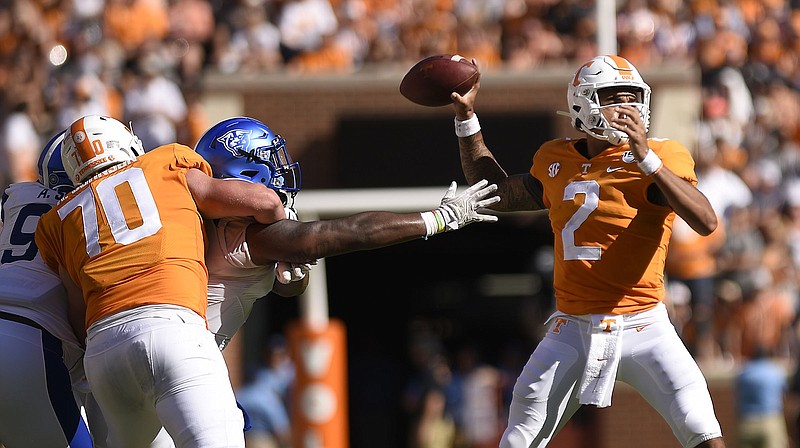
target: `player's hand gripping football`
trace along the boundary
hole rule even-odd
[[[437,218],[443,226],[442,231],[456,230],[474,222],[493,222],[498,220],[497,216],[479,213],[478,209],[487,207],[500,201],[500,197],[495,195],[489,196],[497,190],[497,184],[488,185],[488,181],[484,179],[476,183],[456,197],[457,184],[453,180],[440,205],[434,212]]]
[[[478,92],[480,89],[480,71],[478,77],[478,78],[470,90],[462,95],[457,92],[452,92],[450,98],[451,98],[455,114],[457,119],[463,121],[471,118],[474,111],[474,105]],[[477,60],[473,58],[472,63],[480,68]]]

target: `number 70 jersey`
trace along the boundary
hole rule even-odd
[[[135,161],[118,165],[104,171],[78,187],[41,218],[36,233],[36,241],[44,261],[57,273],[59,264],[65,268],[74,282],[80,286],[87,306],[86,323],[87,327],[100,318],[142,305],[165,304],[184,306],[205,317],[207,302],[207,272],[204,260],[204,238],[202,221],[187,184],[185,173],[192,168],[198,168],[211,175],[211,168],[201,156],[185,145],[172,144],[159,147],[139,157]]]
[[[628,145],[609,148],[589,160],[575,149],[576,140],[559,139],[544,143],[534,156],[531,173],[543,185],[543,201],[548,210],[554,237],[554,285],[558,310],[570,314],[619,314],[645,311],[664,299],[664,264],[675,215],[670,207],[651,203],[647,197],[653,179],[644,175],[638,167]],[[676,175],[696,184],[693,159],[684,145],[672,140],[648,139],[649,146]]]

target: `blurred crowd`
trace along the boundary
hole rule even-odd
[[[0,0],[0,184],[35,179],[35,159],[47,138],[84,114],[106,114],[131,123],[147,149],[173,141],[192,145],[208,125],[200,103],[203,75],[212,72],[235,74],[282,73],[293,75],[355,72],[370,64],[411,64],[430,54],[453,53],[478,58],[483,69],[531,70],[546,64],[577,64],[597,54],[595,0]],[[800,88],[800,2],[793,0],[619,0],[616,21],[619,52],[646,74],[648,68],[677,62],[697,64],[701,72],[702,108],[691,150],[695,154],[700,189],[708,196],[724,223],[711,237],[700,238],[677,221],[667,267],[669,300],[674,323],[701,364],[737,366],[763,352],[793,369],[800,350]],[[468,346],[456,357],[428,359],[427,382],[409,386],[418,392],[408,403],[419,433],[419,446],[450,446],[425,444],[423,435],[448,438],[454,422],[424,419],[445,409],[448,391],[434,380],[444,374],[452,379],[459,358],[478,393],[485,381],[503,381],[501,368],[475,370],[474,352]]]
[[[47,137],[81,115],[101,112],[133,123],[146,148],[173,141],[191,144],[207,125],[199,102],[203,75],[209,72],[251,74],[271,72],[293,74],[352,72],[371,64],[399,64],[406,67],[433,53],[457,53],[478,59],[483,69],[531,70],[546,64],[571,64],[584,61],[597,54],[595,2],[591,0],[49,0],[0,0],[0,132],[4,132],[0,157],[16,159],[3,164],[6,181],[31,175],[22,154],[39,145],[31,136]],[[791,0],[621,0],[616,20],[619,52],[646,73],[648,66],[695,61],[702,69],[708,100],[705,106],[705,136],[725,135],[729,145],[738,145],[754,159],[774,155],[743,128],[748,125],[769,135],[775,130],[780,146],[797,131],[795,85],[800,77],[800,16]]]

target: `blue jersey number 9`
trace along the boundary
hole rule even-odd
[[[25,260],[28,261],[34,259],[38,252],[34,239],[34,231],[39,218],[52,207],[51,205],[42,203],[32,203],[24,206],[20,209],[12,228],[10,236],[9,243],[14,247],[3,251],[0,260],[2,264]],[[31,230],[31,225],[25,226],[29,218],[35,218],[31,231],[26,231],[26,227]]]

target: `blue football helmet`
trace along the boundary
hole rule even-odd
[[[212,167],[214,177],[223,179],[228,178],[237,178],[256,183],[262,183],[279,193],[286,204],[287,200],[294,197],[301,188],[301,176],[299,162],[292,162],[286,150],[284,138],[272,132],[268,126],[255,119],[247,117],[236,117],[221,121],[205,132],[196,144],[195,149]]]
[[[38,169],[38,181],[45,186],[61,193],[67,193],[75,188],[71,181],[63,164],[61,155],[62,143],[65,137],[65,132],[62,131],[55,135],[45,146],[38,159],[37,165]]]

